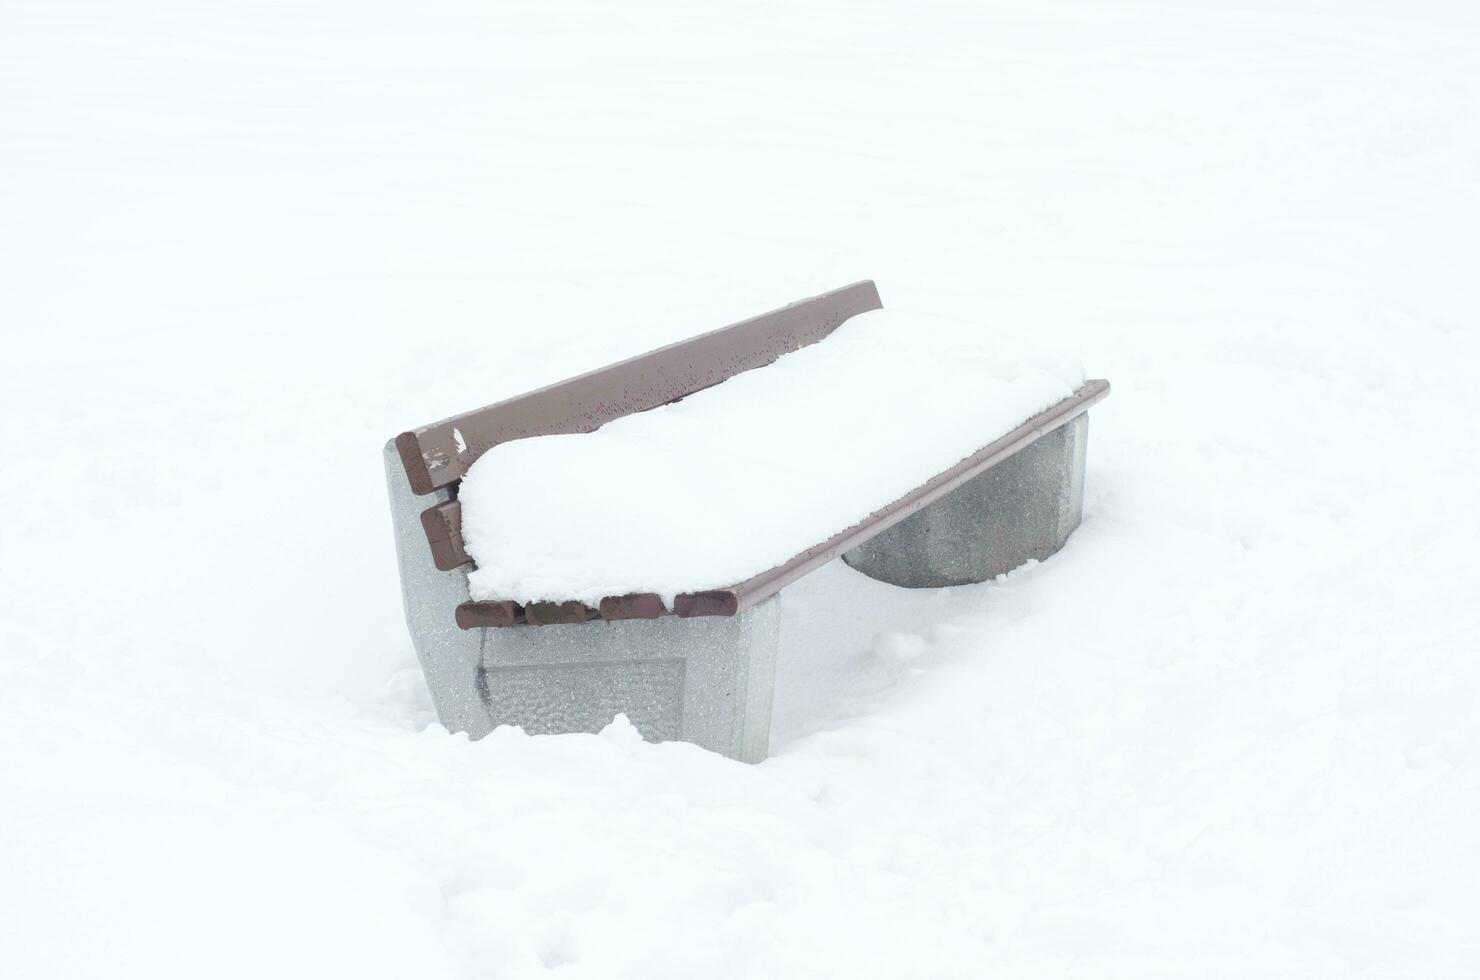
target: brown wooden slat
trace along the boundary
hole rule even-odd
[[[542,601],[525,604],[525,621],[532,625],[550,625],[580,623],[597,617],[597,611],[578,601],[571,600],[562,602]]]
[[[483,452],[500,442],[541,435],[592,431],[611,419],[658,406],[720,382],[733,375],[769,364],[782,354],[820,340],[852,316],[882,307],[876,288],[872,281],[862,281],[511,399],[399,434],[395,443],[414,493],[425,494],[457,482]]]
[[[661,598],[652,592],[619,596],[610,596],[602,599],[599,605],[600,617],[607,620],[654,619],[665,614],[666,610]]]
[[[738,610],[738,599],[736,593],[730,590],[711,590],[680,594],[675,597],[674,610],[675,615],[686,618],[700,616],[734,616]]]
[[[473,561],[464,548],[461,532],[461,506],[459,500],[453,499],[425,510],[421,515],[421,522],[427,537],[435,567],[444,571],[454,569]]]
[[[505,627],[519,624],[524,621],[524,610],[518,603],[505,600],[500,601],[464,602],[456,608],[455,616],[457,625],[463,629],[471,629],[483,627]]]

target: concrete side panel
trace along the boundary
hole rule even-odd
[[[664,617],[656,620],[592,621],[583,624],[483,629],[483,647],[477,687],[494,724],[516,724],[530,732],[599,731],[620,710],[648,740],[682,739],[739,760],[759,761],[767,755],[779,628],[779,601],[774,598],[732,617]]]
[[[480,689],[494,725],[515,724],[531,734],[600,731],[621,711],[649,741],[680,739],[682,735],[685,671],[683,658],[660,660],[638,660],[583,663],[555,663],[514,666],[483,665],[479,673]]]
[[[524,626],[462,630],[454,622],[454,609],[468,598],[468,566],[448,571],[436,570],[420,517],[423,511],[451,498],[449,490],[414,495],[394,442],[384,452],[406,621],[441,723],[478,739],[500,724],[518,725],[533,734],[601,730],[621,711],[648,740],[683,739],[739,760],[757,762],[767,757],[781,605],[775,596],[735,616],[676,617],[540,627]]]
[[[844,555],[846,563],[876,579],[911,588],[939,587],[987,581],[1032,559],[1043,559],[1060,549],[1081,520],[1088,417],[1086,413],[1056,429],[926,507]]]

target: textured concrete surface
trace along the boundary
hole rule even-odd
[[[768,747],[780,617],[780,602],[773,598],[735,616],[678,617],[538,627],[486,628],[477,680],[480,698],[488,707],[492,724],[517,724],[532,733],[600,730],[621,710],[648,740],[681,739],[744,761],[761,761]]]
[[[463,630],[453,623],[454,607],[468,599],[467,567],[446,572],[436,571],[420,520],[421,511],[449,498],[448,490],[422,496],[413,494],[394,444],[388,444],[384,453],[407,623],[440,720],[448,729],[479,738],[501,724],[515,724],[534,734],[600,730],[622,711],[648,740],[681,739],[744,761],[760,761],[767,755],[780,613],[779,599],[772,598],[734,617],[663,618],[541,627],[524,626]]]
[[[939,587],[987,581],[1032,559],[1043,559],[1060,549],[1081,520],[1088,417],[1086,413],[1041,438],[950,493],[844,555],[846,563],[876,579],[911,588]]]

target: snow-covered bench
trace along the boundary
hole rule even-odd
[[[882,311],[875,285],[867,280],[518,397],[399,435],[385,451],[408,625],[443,724],[477,738],[505,722],[536,732],[596,731],[622,711],[648,739],[685,739],[742,760],[760,760],[767,752],[781,588],[836,557],[877,579],[913,588],[979,582],[1057,550],[1080,521],[1088,408],[1109,392],[1106,381],[1086,381],[1073,361],[1005,349],[991,333]]]

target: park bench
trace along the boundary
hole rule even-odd
[[[386,445],[385,458],[407,623],[439,716],[446,728],[478,738],[504,723],[535,733],[599,730],[621,711],[648,740],[684,739],[741,760],[758,761],[767,753],[780,617],[779,591],[835,557],[872,577],[908,588],[981,582],[1059,549],[1081,520],[1088,408],[1109,392],[1108,382],[1077,377],[1071,385],[1034,372],[980,380],[942,353],[940,398],[924,404],[905,387],[892,405],[888,370],[934,371],[926,343],[879,354],[879,324],[862,315],[882,308],[875,285],[866,280],[475,411],[402,433]],[[848,383],[871,390],[831,393],[826,376],[832,362],[851,366]],[[848,397],[873,431],[851,432]],[[997,431],[973,430],[977,402]],[[883,432],[896,414],[906,430]]]

